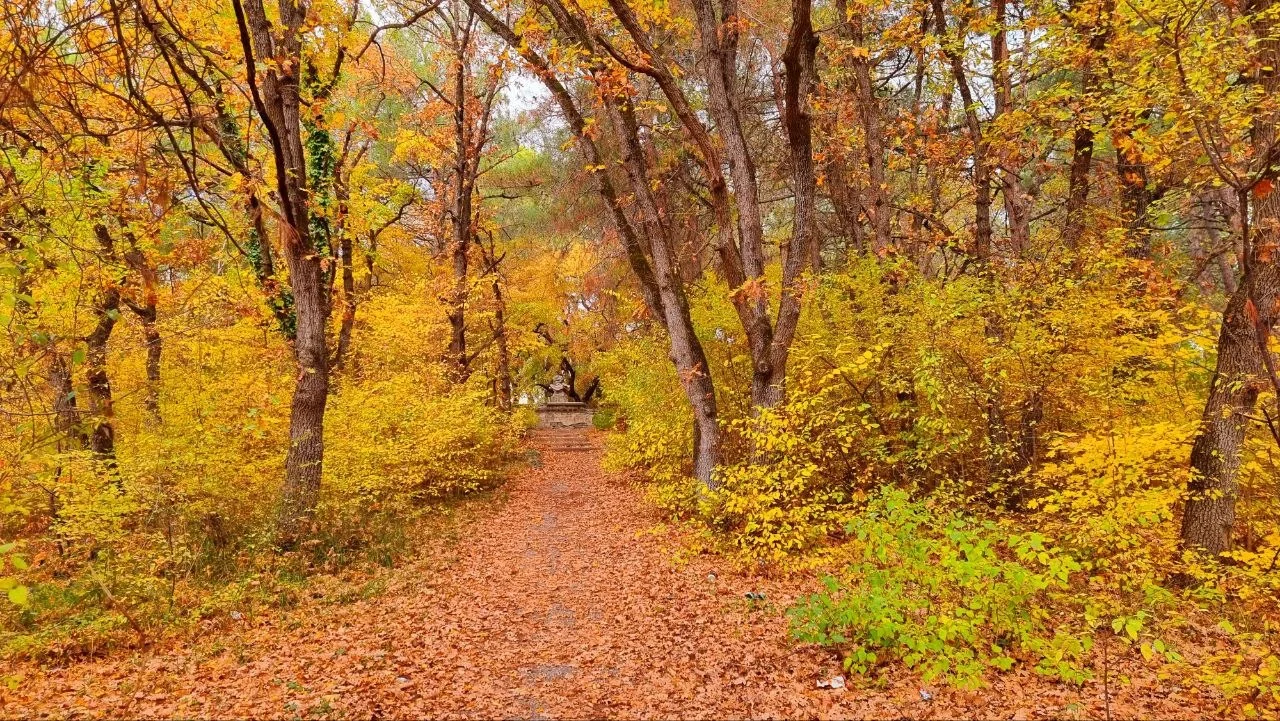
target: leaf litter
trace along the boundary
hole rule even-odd
[[[671,561],[673,536],[652,533],[658,519],[623,476],[601,472],[597,447],[565,449],[545,435],[535,442],[543,462],[512,477],[502,505],[468,525],[458,543],[405,563],[380,596],[345,604],[309,603],[298,609],[219,630],[216,639],[189,640],[60,665],[25,664],[0,673],[12,681],[0,689],[0,717],[126,717],[173,718],[886,718],[1200,718],[1214,714],[1217,699],[1157,678],[1155,671],[1131,660],[1113,661],[1109,676],[1128,683],[1063,685],[1022,669],[996,677],[988,689],[923,691],[917,675],[891,669],[874,678],[846,678],[832,652],[791,641],[782,609],[812,588],[812,580],[748,576],[707,555],[679,565]],[[771,605],[742,604],[743,587]]]

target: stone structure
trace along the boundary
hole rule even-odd
[[[564,379],[563,374],[557,374],[549,386],[550,396],[545,403],[537,407],[540,428],[586,427],[591,425],[593,413],[584,403],[571,400],[566,392],[569,388]]]

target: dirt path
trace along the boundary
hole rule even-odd
[[[351,604],[311,608],[227,638],[160,653],[84,663],[63,669],[27,670],[17,690],[0,690],[2,716],[65,715],[172,717],[586,718],[933,717],[1102,717],[1102,700],[1097,688],[1071,689],[1026,675],[1006,677],[999,687],[972,695],[938,691],[932,701],[921,700],[918,683],[907,676],[870,689],[816,690],[814,681],[838,671],[830,654],[789,644],[781,611],[796,590],[723,572],[710,579],[711,560],[678,567],[651,532],[655,520],[631,488],[599,471],[599,453],[583,435],[562,432],[539,438],[545,465],[522,473],[508,484],[509,499],[495,513],[468,529],[448,565],[410,564],[383,596]],[[1114,690],[1113,706],[1151,717],[1197,714],[1177,695],[1159,698],[1137,678],[1127,690]],[[766,592],[765,604],[751,604],[742,597],[749,590]]]

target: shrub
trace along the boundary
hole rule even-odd
[[[691,455],[693,431],[691,413],[678,379],[662,345],[666,339],[653,337],[639,337],[599,356],[594,365],[600,372],[612,402],[617,403],[619,420],[625,424],[626,433],[611,436],[606,443],[605,467],[612,470],[642,469],[648,480],[660,485],[681,484],[691,473]]]
[[[389,291],[363,305],[346,372],[334,376],[325,425],[326,452],[315,531],[302,552],[280,556],[274,546],[274,526],[287,444],[289,403],[295,366],[287,343],[250,313],[212,312],[180,330],[162,325],[165,341],[160,388],[160,423],[146,413],[138,390],[144,346],[133,327],[121,322],[109,362],[116,393],[116,463],[108,466],[82,451],[67,451],[28,440],[55,437],[33,423],[0,434],[0,540],[19,539],[18,545],[0,544],[0,590],[12,598],[0,604],[0,651],[31,655],[90,654],[125,639],[155,635],[170,626],[262,605],[292,604],[308,574],[333,571],[358,561],[388,562],[407,545],[417,520],[437,509],[442,501],[495,485],[510,462],[522,429],[519,418],[493,409],[483,379],[458,388],[445,381],[442,365],[420,351],[424,325],[444,322],[438,307]],[[224,308],[215,300],[196,295],[192,308]],[[195,292],[219,295],[226,290],[212,280]]]
[[[718,487],[706,497],[701,511],[705,520],[741,556],[754,561],[778,562],[823,540],[839,527],[839,520],[850,495],[841,484],[832,482],[818,461],[822,449],[803,428],[803,415],[765,410],[757,418],[736,420],[729,427],[739,441],[756,449],[756,456],[748,461],[718,468],[715,477]]]
[[[790,611],[794,636],[801,640],[839,648],[847,670],[864,674],[886,661],[899,660],[928,679],[940,678],[962,687],[978,687],[989,668],[1008,670],[1023,656],[1033,658],[1038,671],[1078,681],[1085,676],[1078,659],[1088,647],[1088,639],[1050,633],[1049,592],[1066,588],[1070,575],[1080,567],[1070,556],[1048,549],[1039,534],[1014,534],[992,522],[978,522],[909,498],[904,491],[892,490],[877,494],[847,529],[854,539],[852,561],[841,575],[825,577],[825,590],[800,600]]]

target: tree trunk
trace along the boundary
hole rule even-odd
[[[1181,529],[1182,545],[1216,555],[1230,550],[1238,490],[1237,476],[1249,419],[1261,391],[1269,387],[1268,376],[1275,367],[1269,353],[1263,351],[1277,320],[1277,304],[1280,300],[1280,269],[1275,258],[1267,257],[1280,241],[1280,196],[1272,194],[1256,202],[1252,211],[1257,224],[1250,246],[1250,256],[1245,275],[1227,304],[1218,341],[1218,358],[1202,418],[1201,428],[1193,443],[1191,458],[1192,477]],[[1255,136],[1274,135],[1274,124],[1256,123]]]
[[[358,303],[353,274],[353,244],[348,233],[342,233],[340,242],[343,312],[341,317],[337,344],[332,364],[334,370],[340,369],[348,356]]]
[[[1091,167],[1094,150],[1095,135],[1089,123],[1089,118],[1082,114],[1073,137],[1073,154],[1070,168],[1068,198],[1065,210],[1063,237],[1065,245],[1071,249],[1078,249],[1085,230],[1087,203],[1090,191]],[[1114,0],[1100,0],[1099,16],[1091,23],[1080,30],[1088,34],[1088,52],[1082,70],[1081,93],[1083,102],[1087,104],[1099,91],[1099,75],[1093,67],[1095,59],[1106,48],[1111,36],[1111,18],[1114,11]]]
[[[787,134],[795,194],[793,232],[790,242],[785,246],[782,261],[782,289],[776,325],[771,342],[768,385],[758,404],[764,407],[774,407],[783,402],[789,350],[799,323],[802,301],[798,280],[807,268],[817,272],[817,267],[811,261],[818,245],[816,222],[816,176],[812,148],[812,117],[808,99],[815,73],[815,58],[819,42],[812,26],[812,0],[792,0],[792,24],[783,58],[785,72],[783,122]]]
[[[147,352],[146,365],[147,384],[143,402],[149,418],[157,424],[162,420],[159,399],[163,342],[157,326],[158,315],[157,306],[157,288],[158,280],[155,266],[136,245],[133,236],[127,234],[132,247],[124,255],[126,263],[142,280],[142,296],[141,303],[126,299],[126,303],[141,322]]]
[[[74,389],[71,372],[64,357],[54,349],[50,355],[49,384],[54,396],[53,408],[54,414],[54,426],[60,437],[57,446],[60,451],[84,449],[88,444],[88,436],[84,433],[81,414]]]
[[[734,288],[753,366],[751,396],[752,406],[766,408],[775,405],[783,396],[783,389],[774,384],[780,380],[773,365],[774,337],[763,286],[764,266],[764,232],[760,206],[756,165],[742,126],[740,88],[737,80],[738,0],[721,0],[718,16],[712,0],[693,0],[692,5],[697,20],[698,34],[704,58],[708,106],[728,164],[732,183],[732,198],[736,214],[739,246],[738,251],[745,284]],[[627,0],[614,0],[610,3],[616,10]],[[634,38],[635,28],[628,27]]]
[[[1274,360],[1269,348],[1270,335],[1278,320],[1280,295],[1280,195],[1273,191],[1277,173],[1272,159],[1277,146],[1276,114],[1269,110],[1255,117],[1250,133],[1254,162],[1253,182],[1236,190],[1243,249],[1243,278],[1227,304],[1218,341],[1218,358],[1200,428],[1194,441],[1190,462],[1192,474],[1181,530],[1181,545],[1216,556],[1231,549],[1238,488],[1237,478],[1249,417],[1263,388],[1277,385]],[[1274,70],[1280,62],[1280,40],[1274,36],[1273,0],[1256,0],[1247,7],[1256,39],[1255,77],[1265,93],[1261,101],[1265,109],[1280,88],[1280,78]]]
[[[670,356],[693,411],[694,437],[694,476],[708,488],[714,488],[713,470],[719,458],[718,410],[707,358],[694,329],[685,292],[673,256],[670,230],[656,206],[634,115],[628,100],[607,98],[605,102],[612,116],[612,124],[623,148],[624,162],[646,235],[649,239],[655,276],[664,314],[664,322],[670,342]]]
[[[880,126],[880,106],[874,90],[871,61],[865,33],[865,20],[863,10],[849,14],[846,0],[835,0],[834,7],[837,17],[836,30],[839,37],[853,45],[851,63],[853,80],[851,89],[857,108],[856,112],[863,137],[863,147],[868,172],[867,203],[872,229],[872,250],[878,254],[888,251],[892,244],[890,212],[886,182],[884,143]],[[793,34],[795,30],[795,10],[793,6]]]
[[[453,229],[451,256],[454,284],[448,317],[450,332],[449,355],[454,383],[464,383],[470,374],[466,342],[466,309],[469,292],[469,255],[472,242],[472,188],[469,170],[471,149],[469,120],[467,114],[467,84],[469,71],[466,57],[469,32],[464,32],[457,51],[454,84],[453,110],[455,148],[453,188],[454,193],[452,213]]]
[[[157,328],[157,310],[154,302],[134,310],[142,323],[147,353],[146,364],[147,385],[144,400],[144,406],[152,421],[159,423],[162,419],[160,408],[159,390],[161,379],[161,361],[163,349],[163,340]]]
[[[934,27],[949,63],[952,75],[962,99],[964,116],[972,145],[972,181],[975,195],[974,204],[975,225],[972,254],[979,263],[985,265],[990,260],[992,235],[991,216],[991,171],[987,154],[987,144],[976,108],[976,101],[971,89],[963,62],[964,39],[968,32],[967,25],[963,25],[955,31],[955,40],[950,35],[945,13],[944,0],[931,0],[935,18]],[[960,45],[959,51],[952,43]]]
[[[1031,199],[1023,187],[1018,168],[1010,168],[1008,162],[1001,162],[999,176],[1008,232],[1009,250],[1014,257],[1020,257],[1030,249],[1030,229]],[[991,36],[995,109],[993,121],[1011,111],[1013,98],[1006,25],[1007,17],[1007,0],[992,0],[995,26]]]
[[[110,467],[114,465],[115,450],[114,443],[114,411],[112,391],[107,366],[108,341],[118,319],[121,300],[120,289],[112,283],[101,290],[94,302],[94,311],[97,318],[95,327],[85,338],[87,349],[86,359],[89,411],[93,418],[93,427],[89,435],[89,449]],[[100,224],[95,226],[94,231],[104,258],[108,260],[115,258],[114,243],[106,227]]]
[[[1147,221],[1152,194],[1149,188],[1149,175],[1133,132],[1133,127],[1124,127],[1115,133],[1114,142],[1117,151],[1116,170],[1121,186],[1122,214],[1129,232],[1125,249],[1126,255],[1136,258],[1150,258],[1150,234]],[[1149,115],[1149,110],[1139,114],[1138,120],[1145,120]]]
[[[1087,202],[1090,190],[1091,165],[1094,148],[1094,131],[1087,125],[1081,125],[1075,130],[1073,140],[1073,152],[1070,170],[1068,198],[1065,208],[1063,236],[1064,244],[1071,249],[1078,249],[1085,230]]]
[[[512,388],[511,357],[506,327],[505,297],[502,291],[501,278],[495,267],[491,281],[491,288],[495,304],[493,333],[497,350],[497,368],[495,374],[495,397],[498,408],[507,412],[512,406]]]
[[[323,458],[323,423],[328,394],[329,374],[326,340],[328,289],[323,280],[321,257],[312,237],[309,219],[306,159],[302,148],[300,114],[301,31],[307,7],[288,0],[278,0],[278,36],[261,0],[233,0],[252,98],[270,138],[281,215],[280,226],[296,312],[297,332],[294,347],[298,368],[290,418],[290,445],[287,453],[283,496],[278,518],[278,541],[286,548],[294,547],[309,530],[319,496]],[[256,66],[256,56],[272,60],[259,77]]]

